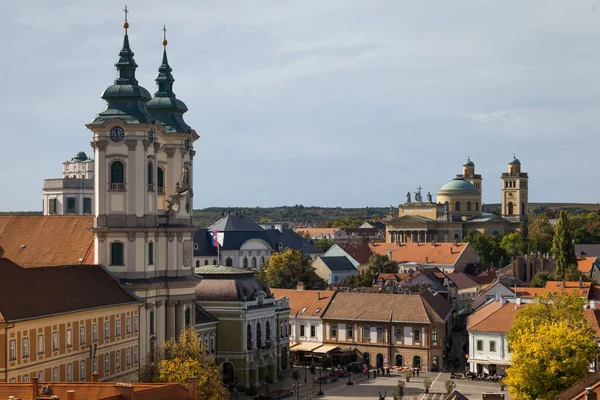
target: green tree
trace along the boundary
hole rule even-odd
[[[364,223],[362,220],[356,217],[352,216],[347,216],[327,222],[325,227],[330,228],[357,228]]]
[[[489,236],[485,236],[476,231],[472,230],[467,232],[467,235],[463,238],[463,242],[467,242],[471,244],[478,255],[481,263],[490,263],[497,267],[504,267],[508,262],[508,258],[505,251],[500,246],[500,239],[493,235]]]
[[[526,244],[520,232],[514,232],[506,235],[502,238],[500,242],[500,246],[505,252],[509,257],[513,258],[517,256],[525,254],[527,250]]]
[[[508,335],[508,344],[512,354],[511,365],[507,370],[505,382],[508,386],[511,397],[516,400],[554,399],[557,393],[567,388],[587,375],[589,366],[598,351],[591,324],[583,316],[583,308],[584,300],[578,298],[576,293],[557,296],[545,296],[518,311]]]
[[[530,282],[530,286],[532,287],[541,288],[546,286],[546,282],[554,279],[553,278],[547,271],[540,271],[533,276]]]
[[[163,343],[162,347],[164,358],[157,363],[159,376],[157,380],[161,382],[179,383],[180,384],[187,385],[187,378],[192,377],[197,377],[197,392],[195,396],[198,399],[225,400],[229,398],[229,393],[223,385],[219,368],[211,357],[206,356],[206,349],[204,349],[199,337],[190,326],[189,328],[182,332],[178,340],[171,339]]]
[[[283,251],[273,254],[259,273],[259,278],[265,281],[270,287],[277,288],[291,289],[296,288],[299,281],[303,282],[306,289],[321,289],[326,287],[327,283],[315,273],[315,268],[312,267],[311,260],[298,250],[287,249]]]
[[[371,270],[367,270],[363,272],[364,273],[348,276],[341,282],[342,286],[355,287],[372,287],[374,279],[374,275]]]
[[[552,245],[552,239],[554,232],[546,214],[541,214],[536,216],[535,216],[529,225],[528,233],[529,239],[529,251],[532,252],[545,254],[549,253]]]
[[[568,213],[565,211],[561,211],[555,229],[551,251],[552,255],[556,262],[556,279],[564,279],[568,274],[572,274],[573,270],[577,268],[577,260],[570,228]]]
[[[335,243],[336,242],[332,239],[327,238],[323,238],[317,239],[312,242],[315,246],[320,248],[325,252],[331,248]]]
[[[375,253],[371,256],[368,261],[368,267],[370,271],[374,274],[379,273],[398,273],[399,269],[398,263],[389,259],[387,256],[380,254]]]

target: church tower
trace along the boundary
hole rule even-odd
[[[481,175],[475,173],[475,165],[473,161],[471,161],[469,157],[463,165],[463,175],[457,175],[457,178],[462,178],[466,181],[470,182],[474,186],[475,186],[481,194],[482,190],[482,179]]]
[[[191,142],[198,137],[193,130],[175,137],[166,131],[160,117],[149,114],[146,104],[152,99],[149,92],[138,84],[135,75],[136,67],[128,36],[127,7],[125,8],[124,39],[117,63],[117,79],[101,95],[108,106],[86,125],[93,133],[92,145],[95,157],[94,187],[95,191],[93,232],[95,263],[103,265],[118,279],[125,289],[144,300],[145,305],[140,312],[140,350],[142,359],[155,346],[176,335],[188,325],[193,325],[196,278],[192,266],[194,228],[192,222]],[[167,177],[159,175],[159,160],[163,158],[171,160],[163,171]]]
[[[521,162],[513,155],[513,160],[508,163],[508,173],[502,173],[502,216],[510,221],[522,221],[528,219],[528,174],[521,172]]]

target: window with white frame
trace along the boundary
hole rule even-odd
[[[116,337],[120,337],[121,335],[121,326],[120,319],[118,319],[115,321]]]
[[[85,381],[86,375],[86,364],[85,360],[81,360],[80,362],[79,371],[79,377],[80,381]]]
[[[67,348],[71,348],[72,346],[72,329],[67,329],[66,332],[66,344]]]
[[[105,354],[104,357],[104,368],[105,374],[108,374],[110,370],[109,358],[109,354]]]
[[[68,363],[66,367],[66,378],[67,382],[72,382],[73,378],[73,373],[72,364],[70,363]]]
[[[126,351],[126,365],[129,366],[131,365],[131,353],[130,348],[127,348]]]
[[[120,354],[120,350],[117,350],[115,353],[115,369],[120,369],[121,365]]]
[[[135,346],[134,347],[134,363],[138,363],[139,362],[139,358],[138,347],[137,345]]]
[[[476,345],[476,349],[479,351],[483,351],[483,341],[481,340],[477,340]]]
[[[109,340],[110,336],[110,329],[109,322],[105,322],[104,325],[104,341]]]
[[[351,340],[353,337],[353,326],[349,325],[347,327],[347,340]]]
[[[489,351],[491,352],[495,352],[496,350],[496,342],[494,341],[490,341],[489,344]]]
[[[52,347],[55,352],[59,350],[59,335],[57,331],[56,331],[52,333]]]
[[[379,341],[383,341],[384,339],[384,331],[383,327],[379,327],[381,326],[377,327],[377,340]]]
[[[45,378],[44,371],[38,371],[38,380],[40,383],[45,381]]]
[[[97,357],[94,357],[92,360],[92,373],[96,373],[98,372],[97,363]]]
[[[58,367],[54,367],[52,370],[52,381],[54,382],[58,382],[59,378],[59,371]]]
[[[92,327],[92,340],[93,342],[97,342],[98,340],[98,333],[97,324],[93,324]]]
[[[420,342],[421,340],[421,331],[418,329],[414,329],[413,332],[413,340],[416,342]]]
[[[28,337],[24,337],[22,340],[22,349],[23,357],[29,357],[29,339]]]
[[[9,361],[16,360],[16,340],[11,340],[9,346]]]
[[[29,374],[24,374],[22,380],[22,382],[29,382],[30,378]]]
[[[310,329],[311,331],[311,338],[317,337],[316,336],[316,327],[315,325],[311,325]]]
[[[139,318],[138,316],[134,316],[134,332],[136,332],[136,334],[139,330]]]
[[[126,317],[126,334],[131,334],[131,317],[127,316],[129,317]]]
[[[37,354],[44,354],[44,338],[43,334],[38,334],[37,341]]]
[[[84,345],[85,343],[85,326],[81,325],[79,329],[79,339],[80,345]]]
[[[9,383],[16,383],[16,378],[14,377],[12,378],[10,378]]]

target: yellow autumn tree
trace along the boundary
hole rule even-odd
[[[511,397],[515,400],[554,399],[557,393],[567,388],[588,374],[588,369],[598,350],[591,325],[583,316],[583,299],[578,298],[576,294],[547,295],[518,311],[508,336],[508,344],[512,357],[504,382],[508,385]]]
[[[180,334],[178,341],[172,339],[165,342],[162,347],[164,358],[158,362],[158,381],[163,382],[179,383],[186,386],[188,377],[197,377],[197,399],[224,400],[229,398],[229,394],[226,388],[222,385],[221,375],[218,367],[211,358],[206,355],[206,350],[197,335],[192,328],[188,328]]]

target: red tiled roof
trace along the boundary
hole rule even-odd
[[[466,289],[480,286],[477,282],[468,275],[463,272],[455,272],[447,274],[447,277],[455,284],[458,289]]]
[[[585,319],[589,321],[593,330],[594,330],[596,339],[600,339],[600,325],[599,321],[600,315],[600,310],[595,309],[585,308],[583,314]]]
[[[93,217],[89,216],[0,216],[0,256],[10,259],[24,268],[54,265],[72,265],[84,263],[93,264],[93,233],[89,230],[92,226]]]
[[[447,243],[443,242],[434,244],[432,243],[405,243],[401,244],[395,243],[370,243],[369,246],[374,253],[386,255],[391,251],[392,260],[400,263],[415,262],[421,264],[433,264],[454,265],[457,261],[464,250],[469,244],[467,243]]]
[[[367,243],[347,243],[345,244],[338,244],[341,248],[362,265],[368,264],[369,258],[374,254],[373,252]]]
[[[592,291],[592,287],[590,282],[581,282],[581,289],[580,286],[580,282],[576,281],[565,281],[566,286],[565,287],[561,281],[547,281],[545,288],[547,292],[556,293],[555,294],[568,292],[566,293],[576,292],[579,297],[584,297],[589,298]]]
[[[307,317],[313,316],[320,317],[323,313],[327,306],[335,295],[336,291],[324,290],[307,290],[285,289],[276,289],[272,288],[271,292],[277,300],[278,299],[283,296],[289,299],[290,303],[290,316]]]
[[[578,266],[578,270],[583,273],[589,273],[591,270],[592,266],[597,259],[597,257],[579,257],[577,261]]]
[[[85,382],[59,383],[45,382],[39,384],[39,389],[43,386],[49,386],[53,396],[67,400],[67,391],[74,390],[74,400],[92,400],[125,399],[121,392],[126,389],[118,386],[123,384],[107,382]],[[170,383],[132,383],[136,399],[147,400],[161,400],[165,399],[174,400],[188,400],[188,390],[180,384]],[[8,399],[10,395],[24,400],[32,398],[33,388],[33,383],[0,383],[0,399]]]
[[[527,304],[519,304],[508,302],[503,305],[501,301],[495,301],[479,309],[468,317],[467,324],[467,329],[470,331],[497,332],[501,332],[508,333],[512,326],[516,313],[520,310],[524,308]]]

